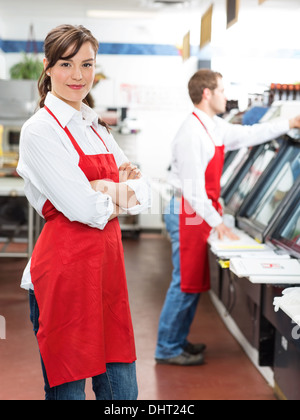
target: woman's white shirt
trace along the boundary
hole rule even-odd
[[[30,203],[41,217],[45,202],[49,200],[57,210],[64,214],[71,221],[76,221],[89,225],[90,227],[103,230],[114,210],[113,202],[110,196],[94,191],[85,175],[79,167],[79,156],[68,136],[51,115],[45,109],[41,109],[25,123],[21,131],[20,144],[20,158],[17,170],[19,174],[25,181],[25,193]],[[82,150],[86,155],[107,154],[106,147],[114,156],[118,168],[128,160],[110,133],[102,126],[98,124],[98,116],[95,111],[83,104],[80,112],[49,93],[46,98],[45,104],[55,116],[63,127],[67,127]],[[130,214],[138,214],[151,206],[151,191],[148,183],[143,176],[140,180],[132,180],[125,182],[135,193],[137,199],[140,204],[129,209],[123,209]],[[30,276],[30,263],[23,275],[22,287],[32,288]],[[92,125],[103,139],[105,146],[91,128]]]

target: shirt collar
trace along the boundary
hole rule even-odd
[[[209,115],[197,108],[195,108],[194,111],[198,116],[209,132],[213,132],[216,126],[216,123],[213,118],[212,119]]]
[[[82,111],[78,111],[66,103],[49,92],[45,100],[45,104],[55,116],[64,129],[69,123],[72,119],[82,121],[84,121],[85,124],[90,126],[93,125],[97,128],[98,122],[98,116],[96,112],[92,109],[86,105],[82,103],[81,110]]]

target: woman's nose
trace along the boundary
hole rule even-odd
[[[82,78],[82,73],[80,68],[74,68],[73,75],[72,73],[72,78],[75,80],[81,80]]]

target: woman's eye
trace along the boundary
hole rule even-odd
[[[86,63],[82,66],[86,68],[91,68],[93,65],[90,63]]]
[[[70,63],[69,63],[65,62],[67,63],[63,63],[62,62],[61,67],[69,67],[70,65]]]

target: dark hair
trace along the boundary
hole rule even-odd
[[[211,90],[215,90],[218,86],[218,79],[224,77],[220,73],[207,69],[201,69],[193,75],[189,82],[188,89],[189,87],[189,94],[192,101],[194,105],[199,105],[202,100],[204,90],[207,88]]]
[[[51,90],[51,78],[47,75],[47,71],[51,68],[61,59],[70,59],[76,55],[84,43],[90,42],[94,50],[96,55],[99,48],[99,43],[89,30],[82,26],[65,25],[61,25],[50,31],[45,40],[44,47],[45,56],[48,62],[47,68],[43,70],[38,82],[38,86],[40,97],[39,106],[43,109],[46,96]],[[71,47],[69,46],[73,46],[73,51],[68,56],[64,56],[65,52]],[[109,131],[109,127],[106,123],[99,119],[99,123]],[[86,99],[83,100],[85,104],[89,105]]]

